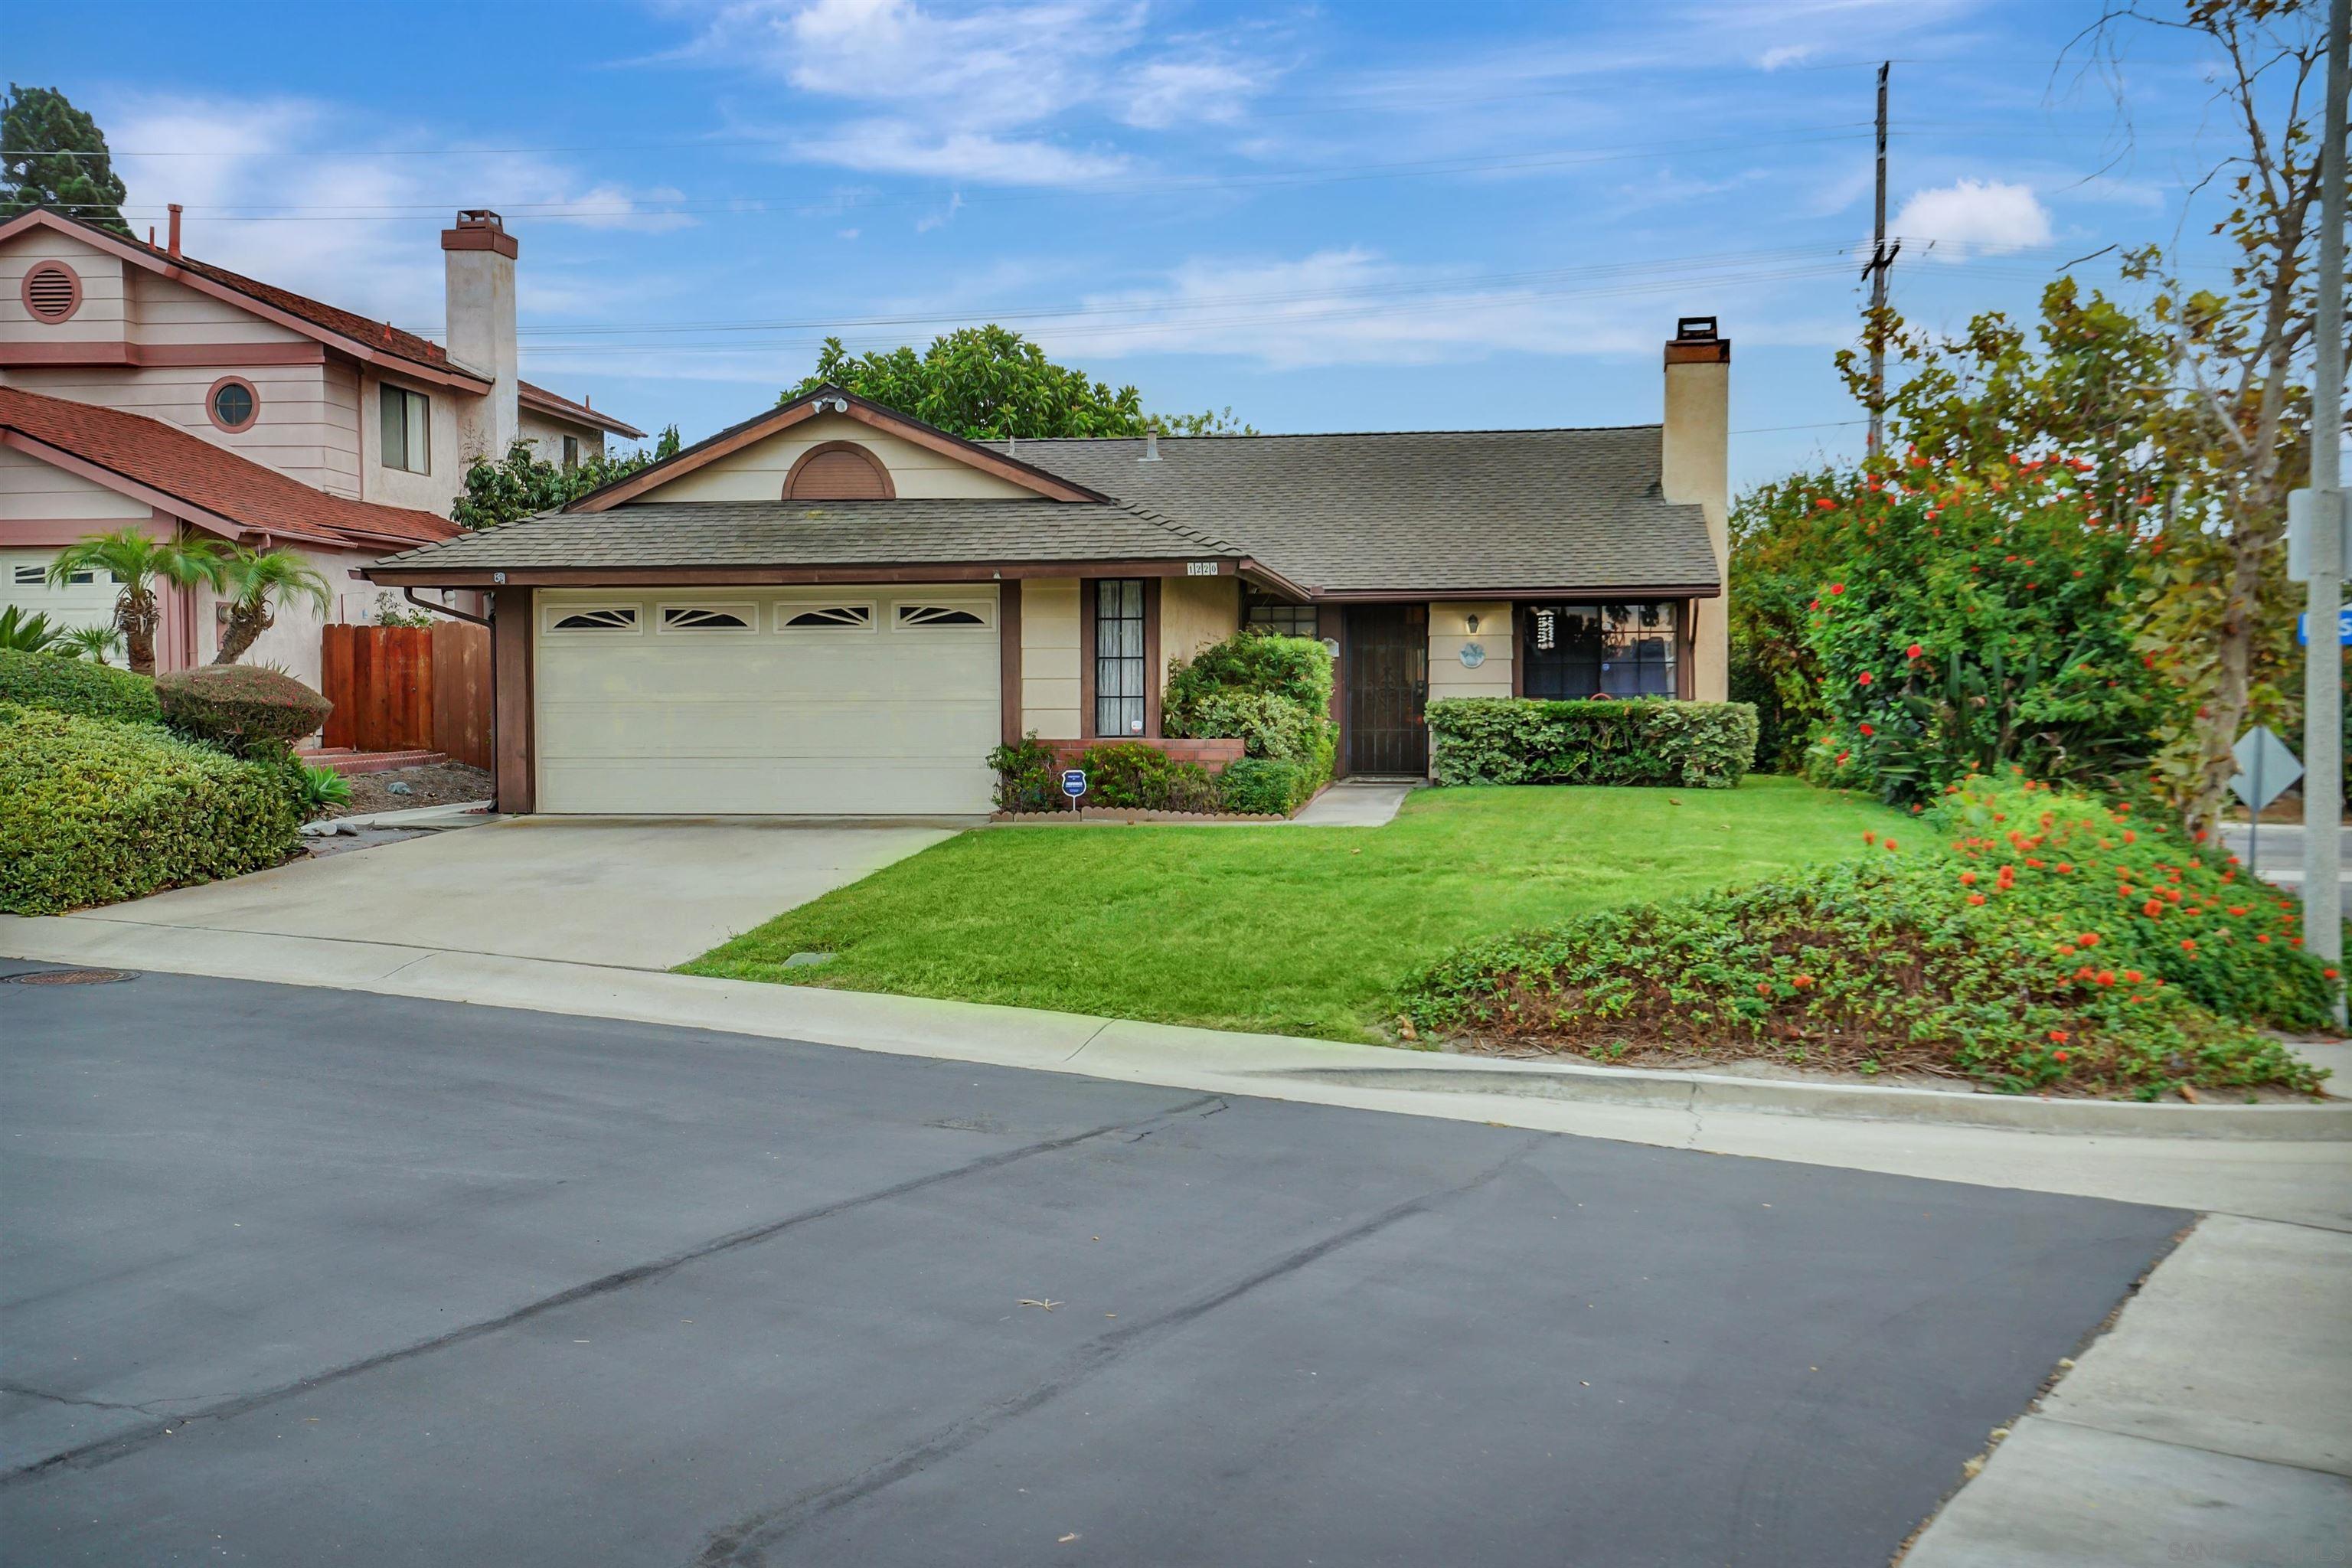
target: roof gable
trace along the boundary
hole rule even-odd
[[[33,209],[0,225],[0,245],[38,226],[62,233],[124,262],[229,303],[359,360],[415,378],[475,393],[488,392],[490,381],[451,362],[443,348],[402,330],[183,255],[175,258],[166,251],[47,209]]]
[[[730,458],[800,425],[827,416],[838,416],[996,479],[1027,493],[1063,502],[1100,502],[1108,497],[1013,456],[956,436],[829,384],[789,401],[685,448],[667,459],[581,498],[567,510],[597,512],[656,495],[663,487]]]

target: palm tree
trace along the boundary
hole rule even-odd
[[[257,551],[239,546],[226,564],[225,577],[232,601],[215,664],[233,664],[275,620],[276,609],[296,596],[308,598],[322,616],[331,604],[326,580],[299,555],[285,549]]]
[[[122,634],[114,626],[84,626],[68,630],[58,645],[59,650],[71,648],[73,657],[85,657],[100,665],[108,664],[107,655],[122,647]]]
[[[49,621],[45,614],[23,612],[17,605],[0,606],[0,649],[20,652],[37,652],[51,646],[63,635],[64,628]]]
[[[196,537],[154,539],[129,527],[114,532],[90,535],[62,550],[48,567],[47,577],[51,585],[65,585],[77,572],[105,571],[120,584],[113,622],[124,638],[131,670],[152,676],[155,671],[154,637],[161,616],[154,587],[159,580],[171,586],[187,587],[202,582],[219,587],[227,563],[209,541]]]

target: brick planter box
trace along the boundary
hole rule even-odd
[[[1244,755],[1245,743],[1242,739],[1112,738],[1091,741],[1046,741],[1055,752],[1058,766],[1076,766],[1079,757],[1092,746],[1110,744],[1140,745],[1163,752],[1174,760],[1197,763],[1212,775],[1221,773],[1228,764]]]

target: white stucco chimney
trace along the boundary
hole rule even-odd
[[[461,399],[457,413],[462,460],[480,456],[501,459],[519,436],[519,365],[515,272],[519,246],[495,211],[468,209],[458,212],[455,226],[441,232],[446,279],[446,350],[457,365],[489,378],[493,384],[487,397]]]
[[[1720,336],[1715,316],[1679,317],[1675,336],[1664,347],[1664,386],[1660,486],[1665,500],[1701,506],[1727,597],[1697,601],[1693,628],[1694,696],[1698,700],[1723,701],[1727,695],[1728,494],[1727,464],[1729,341]]]

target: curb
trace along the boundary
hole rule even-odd
[[[1500,1094],[1698,1111],[1713,1110],[1860,1121],[1892,1121],[2067,1134],[2230,1141],[2352,1142],[2352,1102],[2224,1106],[2040,1098],[1961,1091],[1798,1083],[1696,1073],[1570,1066],[1498,1066],[1318,1068],[1266,1070],[1252,1076],[1402,1090]]]
[[[301,825],[299,831],[309,837],[333,837],[344,828],[421,826],[476,812],[484,814],[481,820],[488,821],[495,804],[487,800],[383,811],[334,818],[318,818]]]

